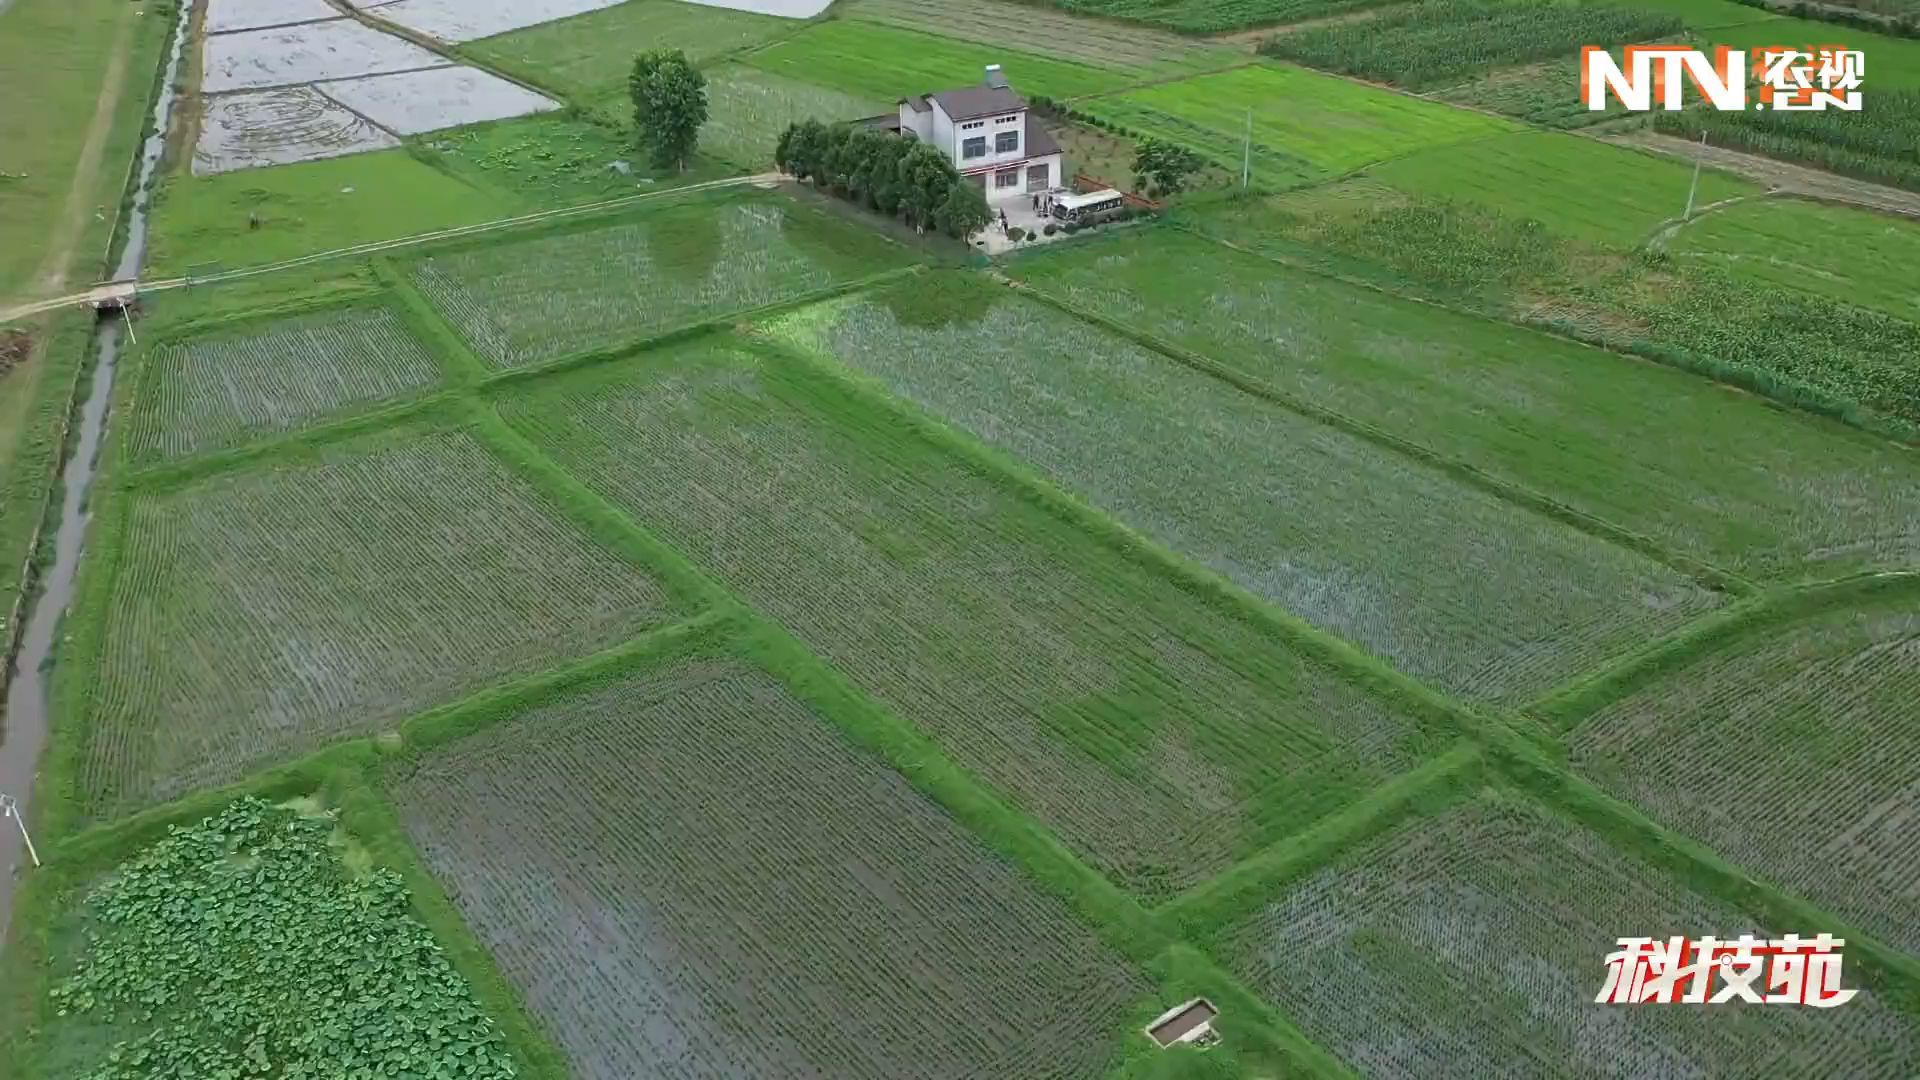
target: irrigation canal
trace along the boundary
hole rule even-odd
[[[97,357],[73,438],[73,451],[62,469],[61,505],[51,564],[39,580],[39,592],[29,609],[7,690],[4,729],[0,729],[0,791],[17,799],[21,813],[30,820],[29,808],[49,727],[48,670],[60,624],[70,604],[90,518],[89,496],[108,415],[123,327],[120,319],[102,319],[96,335]],[[132,204],[123,222],[124,240],[114,280],[136,278],[146,250],[149,205],[154,174],[162,156],[176,97],[175,83],[188,35],[193,4],[181,4],[168,51],[166,66],[153,107],[151,132],[143,143]],[[33,871],[17,823],[0,820],[0,865],[9,871],[0,882],[0,941],[5,941],[19,876]]]

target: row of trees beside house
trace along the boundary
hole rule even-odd
[[[867,126],[810,120],[790,125],[780,136],[773,155],[780,171],[921,229],[936,229],[962,240],[993,220],[982,190],[962,177],[950,159],[933,146]]]

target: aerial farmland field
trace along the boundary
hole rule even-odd
[[[428,387],[439,380],[440,371],[432,354],[406,330],[397,314],[388,308],[358,306],[190,336],[160,347],[149,362],[148,389],[137,401],[132,451],[137,457],[175,457],[237,446],[265,435],[289,431],[325,418]]]
[[[1705,840],[1737,862],[1804,892],[1841,916],[1912,951],[1920,951],[1920,901],[1908,885],[1915,873],[1911,831],[1920,813],[1920,791],[1911,768],[1920,740],[1911,723],[1914,702],[1920,698],[1920,604],[1912,587],[1773,627],[1716,648],[1581,718],[1571,740],[1574,767],[1610,791]]]
[[[1913,284],[1912,269],[1920,263],[1920,224],[1897,217],[1796,200],[1774,199],[1727,207],[1690,224],[1675,234],[1668,247],[1677,256],[1723,266],[1735,275],[1808,292],[1850,304],[1868,306],[1908,320],[1920,320],[1920,289]]]
[[[162,0],[96,19],[33,0],[0,2],[0,292],[0,337],[0,557],[23,568],[0,615],[0,1077],[581,1080],[1358,1080],[1920,1076],[1920,259],[1905,40],[1852,29],[1920,0],[1850,0],[1783,11],[1726,0]],[[1865,110],[1637,113],[1578,99],[1581,44],[1866,43]],[[1756,1001],[1712,954],[1662,980],[1679,943],[1754,936]],[[940,92],[959,111],[894,140],[894,103]]]
[[[665,0],[630,0],[583,15],[495,36],[465,46],[468,53],[529,75],[588,101],[623,99],[634,54],[647,48],[680,48],[694,61],[705,61],[769,41],[798,29],[791,21],[748,13]]]
[[[896,101],[905,96],[980,83],[985,64],[1000,63],[1013,86],[1025,95],[1040,94],[1055,98],[1076,98],[1115,89],[1129,81],[1123,74],[1074,59],[1052,59],[1025,51],[956,41],[891,26],[848,20],[823,22],[745,56],[746,63],[777,75],[883,101]]]
[[[1090,113],[1158,137],[1186,143],[1220,161],[1238,166],[1250,116],[1253,169],[1263,187],[1283,189],[1303,181],[1324,178],[1426,147],[1468,141],[1514,129],[1499,119],[1461,111],[1285,65],[1261,63],[1181,81],[1156,84],[1097,99],[1082,106]]]
[[[124,812],[202,785],[225,782],[349,735],[372,734],[413,714],[514,674],[528,674],[618,642],[672,617],[677,605],[660,585],[590,542],[468,437],[458,432],[413,433],[402,431],[331,446],[137,496],[126,510],[112,605],[106,613],[99,696],[82,772],[86,805],[98,816]]]
[[[792,299],[837,283],[905,265],[905,254],[883,238],[862,233],[815,210],[766,199],[742,198],[671,205],[621,224],[594,223],[539,237],[460,248],[421,259],[410,267],[414,283],[466,337],[485,360],[500,368],[517,367],[644,337],[713,316]]]
[[[1159,235],[1149,245],[1134,236],[1024,261],[1019,274],[1038,289],[1191,350],[1292,397],[1397,436],[1655,541],[1671,550],[1754,579],[1788,579],[1912,565],[1920,550],[1920,505],[1908,496],[1920,482],[1920,463],[1905,449],[1834,424],[1793,415],[1683,372],[1573,344],[1511,325],[1413,303],[1228,251],[1197,237]]]
[[[1653,1009],[1630,1013],[1594,1008],[1596,958],[1612,950],[1623,925],[1657,938],[1712,925],[1723,938],[1766,929],[1610,847],[1601,837],[1505,792],[1489,791],[1428,818],[1411,820],[1292,886],[1225,933],[1221,948],[1233,969],[1368,1075],[1428,1077],[1749,1075],[1778,1067],[1798,1075],[1904,1077],[1920,1053],[1920,1025],[1874,1001],[1857,1001],[1825,1018],[1806,1010]]]
[[[1639,154],[1571,135],[1518,131],[1498,137],[1420,150],[1368,169],[1368,177],[1411,192],[1496,206],[1506,213],[1538,220],[1555,234],[1625,247],[1641,244],[1661,222],[1679,218],[1686,206],[1692,170],[1680,162]],[[1694,202],[1701,208],[1731,198],[1760,194],[1756,185],[1710,170],[1702,175]]]
[[[892,416],[856,402],[791,360],[734,345],[702,343],[619,372],[583,372],[503,399],[504,415],[553,458],[743,599],[775,620],[1125,886],[1159,897],[1217,871],[1261,842],[1296,828],[1363,785],[1383,778],[1436,737],[1394,700],[1368,694],[1335,672],[992,481],[967,460],[916,439]]]
[[[1440,471],[1241,392],[1226,383],[1036,301],[957,277],[931,287],[951,293],[944,323],[918,316],[915,297],[932,283],[914,280],[870,301],[836,301],[785,316],[768,330],[879,379],[887,388],[1047,472],[1115,517],[1293,613],[1353,639],[1404,670],[1472,700],[1523,700],[1637,642],[1715,607],[1719,597],[1674,570],[1478,491]],[[1245,473],[1210,469],[1220,458],[1264,464]],[[1028,362],[1036,354],[1057,358],[1039,368]]]
[[[858,752],[765,674],[720,657],[692,660],[582,690],[436,752],[390,786],[406,831],[532,1008],[553,1030],[582,1078],[827,1075],[857,1078],[986,1076],[1083,1077],[1101,1072],[1121,1019],[1146,986],[1058,902],[1037,892],[901,778]],[[510,824],[485,809],[509,798],[529,812]]]

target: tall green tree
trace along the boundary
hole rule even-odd
[[[652,50],[638,55],[629,78],[629,91],[634,105],[636,130],[640,143],[649,150],[655,165],[684,171],[697,146],[699,130],[708,117],[705,75],[689,63],[682,50]]]
[[[1189,178],[1204,166],[1203,158],[1189,148],[1159,139],[1144,138],[1137,145],[1133,166],[1136,187],[1154,198],[1160,198],[1183,191]]]
[[[986,202],[983,191],[970,182],[957,178],[935,211],[935,224],[950,236],[963,240],[986,225],[992,220],[992,213]]]

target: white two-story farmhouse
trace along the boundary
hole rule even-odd
[[[865,123],[925,142],[949,154],[961,173],[982,187],[989,202],[1065,186],[1064,164],[1060,146],[1030,112],[1026,102],[1011,89],[999,65],[987,65],[982,85],[911,96],[899,100],[897,115],[869,118]]]

